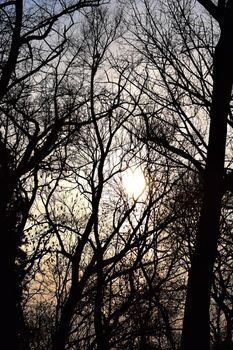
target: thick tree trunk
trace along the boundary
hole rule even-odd
[[[0,315],[1,333],[1,338],[0,343],[2,348],[7,349],[12,349],[16,350],[21,349],[25,350],[28,349],[28,339],[25,338],[25,327],[21,307],[21,285],[19,275],[19,269],[16,263],[16,260],[20,243],[20,233],[18,228],[20,213],[16,210],[20,208],[14,195],[14,182],[9,172],[6,171],[3,166],[0,166],[0,231],[0,245],[1,249],[0,260],[1,290],[0,288],[1,311]]]
[[[6,214],[6,209],[7,201],[3,201],[0,210],[0,227],[1,231],[0,240],[1,251],[0,258],[1,287],[1,298],[0,296],[1,304],[0,322],[1,326],[1,347],[5,349],[19,349],[18,342],[18,328],[17,305],[17,282],[15,268],[15,237],[12,230],[9,227],[9,221]]]
[[[219,228],[223,190],[224,165],[227,129],[227,118],[231,97],[233,78],[233,46],[232,42],[233,34],[233,5],[231,0],[230,0],[224,16],[224,21],[221,25],[221,35],[215,51],[213,71],[213,84],[212,105],[210,113],[210,121],[209,142],[204,183],[204,193],[196,244],[189,275],[187,294],[186,299],[181,346],[181,350],[206,350],[210,349],[210,322],[209,315],[210,297],[213,268],[216,256],[219,233]]]
[[[1,326],[1,344],[2,348],[7,349],[19,349],[18,333],[19,323],[17,301],[17,281],[15,273],[14,258],[13,253],[7,248],[11,243],[7,240],[1,238],[0,243],[2,248],[0,264],[1,264],[0,271],[1,269],[1,305],[2,303],[0,320]],[[1,233],[5,236],[6,231]]]

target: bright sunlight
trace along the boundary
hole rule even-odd
[[[128,196],[129,197],[134,199],[138,199],[144,192],[145,191],[146,183],[144,175],[142,169],[138,167],[139,168],[132,168],[128,169],[123,177],[123,185]]]

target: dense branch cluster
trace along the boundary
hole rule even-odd
[[[233,47],[231,43],[233,30],[233,1],[175,0],[170,1],[130,0],[108,3],[97,0],[63,1],[18,1],[0,1],[0,234],[1,252],[0,271],[2,280],[1,299],[2,348],[20,350],[75,350],[147,350],[158,349],[187,350],[232,349],[233,314],[232,237],[233,181],[232,118]]]

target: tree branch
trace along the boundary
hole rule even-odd
[[[220,14],[217,6],[210,0],[198,0],[198,1],[209,13],[213,18],[219,22],[220,20]]]
[[[7,87],[11,77],[11,75],[15,68],[17,61],[19,51],[20,41],[20,35],[22,24],[23,8],[23,4],[22,0],[17,0],[15,4],[16,16],[15,21],[15,25],[12,36],[11,48],[9,54],[8,59],[3,69],[2,74],[0,81],[0,98],[2,98],[6,92],[7,91]]]

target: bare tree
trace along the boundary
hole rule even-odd
[[[228,153],[227,132],[227,125],[231,125],[231,97],[233,73],[232,62],[233,49],[229,43],[232,32],[233,1],[199,1],[195,3],[191,1],[173,1],[154,6],[151,2],[146,1],[138,6],[131,3],[134,15],[133,20],[134,27],[129,27],[133,35],[129,35],[126,39],[135,47],[139,56],[139,66],[133,82],[139,89],[143,88],[145,95],[145,104],[141,106],[141,114],[144,119],[147,132],[147,140],[157,145],[158,152],[173,158],[173,163],[199,173],[203,182],[203,196],[199,222],[189,276],[183,327],[181,349],[210,349],[210,319],[209,312],[214,263],[216,258],[220,232],[220,219],[223,195],[231,182],[232,172],[231,168],[232,156]],[[146,100],[150,103],[146,107]],[[229,132],[229,141],[232,134]]]
[[[62,79],[58,83],[58,75],[53,79],[50,74],[61,64],[61,58],[66,49],[70,30],[74,24],[77,10],[89,6],[96,6],[100,3],[96,1],[44,2],[3,1],[0,5],[1,29],[1,64],[1,89],[0,93],[1,105],[1,133],[0,146],[1,150],[0,171],[0,185],[1,203],[0,207],[1,237],[1,244],[3,248],[1,256],[1,275],[4,286],[1,290],[2,314],[2,343],[4,347],[13,348],[19,347],[18,335],[20,326],[19,319],[20,292],[19,287],[21,277],[17,265],[22,255],[20,248],[23,237],[22,231],[30,208],[34,200],[37,187],[37,174],[42,162],[65,138],[64,133],[70,132],[69,120],[71,110],[77,110],[78,105],[82,104],[81,99],[68,105],[63,104],[63,114],[59,113],[60,86]],[[76,119],[71,125],[78,127],[80,121]],[[66,96],[70,94],[67,90]]]
[[[87,349],[136,348],[172,345],[175,349],[172,320],[175,324],[176,312],[171,310],[171,303],[178,309],[179,296],[172,301],[168,291],[178,284],[178,278],[181,274],[177,267],[178,261],[179,242],[175,244],[170,238],[170,232],[165,230],[177,216],[173,210],[166,210],[167,199],[172,192],[177,179],[170,171],[165,172],[162,166],[154,167],[144,157],[146,150],[143,143],[138,142],[137,138],[133,141],[129,130],[138,120],[136,100],[141,98],[128,87],[129,76],[132,72],[132,67],[127,60],[122,60],[118,53],[122,32],[122,12],[110,15],[106,8],[97,8],[85,13],[79,40],[86,42],[80,55],[74,59],[74,67],[72,79],[76,80],[81,71],[85,71],[85,85],[86,102],[78,111],[93,123],[84,125],[81,132],[75,132],[70,135],[68,145],[61,149],[60,158],[51,156],[40,171],[41,177],[38,182],[38,201],[31,214],[37,241],[39,241],[41,253],[40,260],[34,260],[33,270],[38,276],[33,278],[28,289],[35,293],[33,303],[38,303],[39,298],[45,299],[49,295],[53,303],[52,308],[55,312],[53,343],[53,349],[78,348]],[[146,181],[146,188],[143,194],[130,194],[124,184],[124,178],[129,170],[137,167],[142,167]],[[68,54],[75,52],[78,42],[74,36],[70,42]],[[158,328],[152,335],[152,324]],[[144,334],[147,327],[151,329]]]

